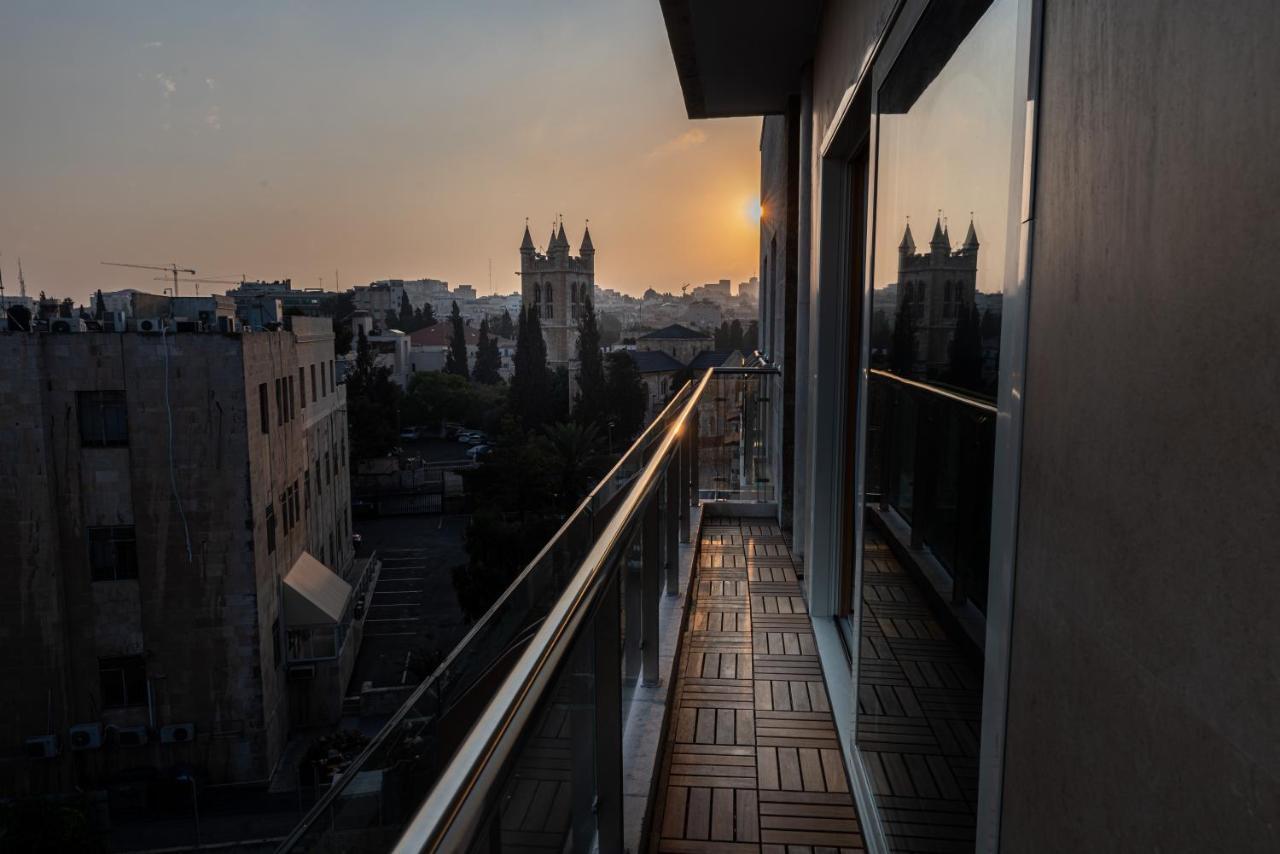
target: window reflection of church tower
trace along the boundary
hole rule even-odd
[[[913,374],[934,378],[946,373],[950,358],[950,347],[962,311],[972,311],[975,299],[977,263],[979,245],[972,218],[963,245],[953,253],[949,236],[939,216],[927,252],[917,254],[909,223],[899,247],[898,304],[900,310],[906,302],[912,321],[915,343]]]
[[[554,226],[545,254],[539,253],[534,246],[527,224],[521,246],[522,305],[527,310],[538,315],[547,350],[549,367],[569,366],[576,357],[578,320],[589,297],[594,303],[594,248],[588,228],[584,230],[578,256],[571,255],[563,224],[559,222],[558,230]]]

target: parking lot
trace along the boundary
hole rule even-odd
[[[393,687],[419,680],[425,667],[450,651],[468,629],[452,586],[451,569],[467,560],[464,538],[468,517],[459,515],[430,515],[361,520],[355,527],[363,538],[361,553],[376,550],[382,562],[381,574],[369,606],[363,639],[348,693],[356,693],[366,681],[374,687]]]

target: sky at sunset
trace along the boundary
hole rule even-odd
[[[6,0],[0,7],[0,264],[8,293],[16,292],[18,255],[30,290],[83,299],[94,289],[163,289],[147,272],[101,267],[100,260],[163,264],[173,261],[211,277],[292,278],[296,286],[333,288],[336,268],[343,288],[383,278],[440,278],[488,293],[490,258],[497,292],[517,289],[518,247],[526,216],[539,248],[545,245],[553,217],[561,213],[575,251],[588,217],[597,253],[597,283],[634,293],[724,278],[739,281],[756,273],[759,120],[687,121],[657,0],[478,0],[358,3],[33,2]]]

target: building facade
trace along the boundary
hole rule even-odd
[[[274,772],[293,727],[335,722],[360,635],[350,607],[353,571],[344,389],[334,383],[333,336],[329,320],[297,317],[288,330],[247,334],[169,333],[0,334],[0,395],[10,443],[0,461],[8,488],[0,495],[0,533],[11,545],[3,571],[9,590],[0,627],[7,652],[0,673],[7,711],[1,726],[0,790],[11,792],[104,788],[136,770],[187,766],[207,783],[261,781]],[[318,590],[330,594],[323,614],[310,603]]]
[[[577,331],[579,315],[588,300],[594,303],[595,273],[594,258],[595,252],[589,230],[585,228],[578,256],[570,256],[570,246],[561,222],[557,232],[553,230],[545,254],[537,252],[526,225],[520,251],[521,258],[522,306],[539,317],[550,368],[569,367],[577,358]]]
[[[1271,555],[1280,547],[1280,449],[1276,326],[1280,302],[1266,253],[1280,181],[1280,160],[1255,149],[1275,128],[1276,90],[1249,82],[1280,77],[1280,14],[1260,0],[1225,9],[1179,0],[1159,6],[1032,0],[745,3],[732,10],[701,0],[661,3],[687,110],[692,118],[761,115],[760,351],[781,372],[770,394],[779,518],[804,566],[805,610],[868,852],[1275,851],[1280,842],[1280,684],[1270,673],[1280,641]],[[874,346],[877,295],[891,295],[885,315],[907,300],[921,319],[912,363],[894,365],[888,340]],[[943,228],[922,255],[902,232],[907,217],[926,223],[938,209],[974,211],[974,226],[957,253]],[[980,365],[981,383],[958,388],[942,367],[952,353]],[[971,300],[981,317],[978,337],[947,316]]]

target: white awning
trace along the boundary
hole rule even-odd
[[[303,551],[284,579],[284,605],[286,626],[291,627],[326,625],[334,625],[341,621],[353,588],[308,552]]]

